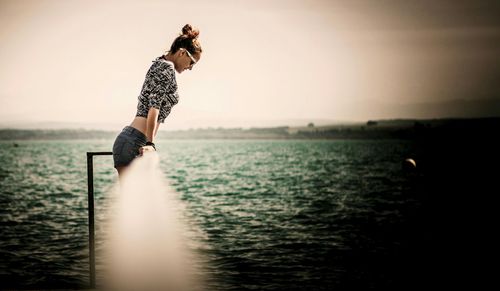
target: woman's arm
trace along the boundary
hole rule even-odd
[[[159,113],[159,109],[154,107],[151,107],[148,112],[148,114],[146,122],[146,140],[149,142],[153,142],[154,136],[155,138],[157,128],[159,123],[157,121]],[[139,155],[143,155],[145,151],[155,151],[154,147],[150,146],[144,146],[139,148]]]
[[[160,123],[158,122],[157,121],[156,127],[154,133],[154,135],[152,136],[156,137],[159,127]]]
[[[146,135],[147,141],[153,142],[153,140],[156,134],[156,130],[158,122],[159,109],[155,108],[156,107],[151,107],[148,112],[146,126]]]

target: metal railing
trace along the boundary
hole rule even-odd
[[[87,164],[88,186],[88,208],[89,230],[89,252],[90,284],[90,288],[95,288],[96,286],[95,258],[95,240],[94,217],[94,196],[93,173],[93,156],[100,155],[112,155],[112,152],[87,152]]]

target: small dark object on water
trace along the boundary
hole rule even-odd
[[[14,147],[18,147],[19,145],[16,143],[13,144]]]

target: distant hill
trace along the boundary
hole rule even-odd
[[[0,123],[0,129],[14,129],[37,130],[96,130],[113,131],[117,131],[123,128],[123,124],[116,124],[108,123],[110,124],[98,123],[90,123],[68,122],[54,122],[49,121],[45,122],[4,122]]]
[[[162,131],[158,133],[157,139],[412,139],[423,133],[429,133],[452,129],[472,131],[490,130],[497,132],[500,128],[500,118],[481,118],[477,119],[404,119],[372,120],[361,123],[340,124],[321,126],[316,126],[311,123],[307,126],[293,127],[288,126],[260,128],[211,128],[171,131]],[[0,129],[0,140],[53,140],[76,139],[113,139],[119,133],[116,131],[88,130],[82,129],[38,130]]]
[[[198,120],[190,126],[184,126],[181,128],[175,128],[169,122],[168,127],[163,127],[159,130],[166,131],[173,131],[194,129],[212,127],[219,127],[219,124],[231,124],[231,126],[226,128],[236,127],[248,129],[252,127],[266,128],[288,126],[297,126],[306,125],[311,122],[317,125],[348,124],[353,122],[344,120],[322,119],[312,118],[310,119],[284,119],[262,120],[213,120],[211,121],[202,119]],[[92,123],[70,122],[53,122],[49,121],[43,122],[24,122],[0,122],[0,129],[25,129],[29,130],[72,129],[99,130],[119,132],[123,128],[125,124],[117,123]],[[197,123],[203,126],[196,126]]]
[[[384,108],[383,112],[389,112],[396,113],[400,116],[407,116],[416,119],[451,118],[475,118],[500,117],[500,99],[491,98],[489,99],[480,99],[470,100],[460,99],[438,102],[428,102],[398,105],[392,105],[388,108]]]

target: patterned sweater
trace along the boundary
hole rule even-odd
[[[136,116],[147,117],[149,109],[152,107],[159,109],[158,122],[163,123],[166,118],[170,113],[173,106],[177,104],[179,99],[175,74],[175,71],[173,63],[158,56],[153,62],[146,75],[144,83],[140,94],[138,98],[138,103]]]

